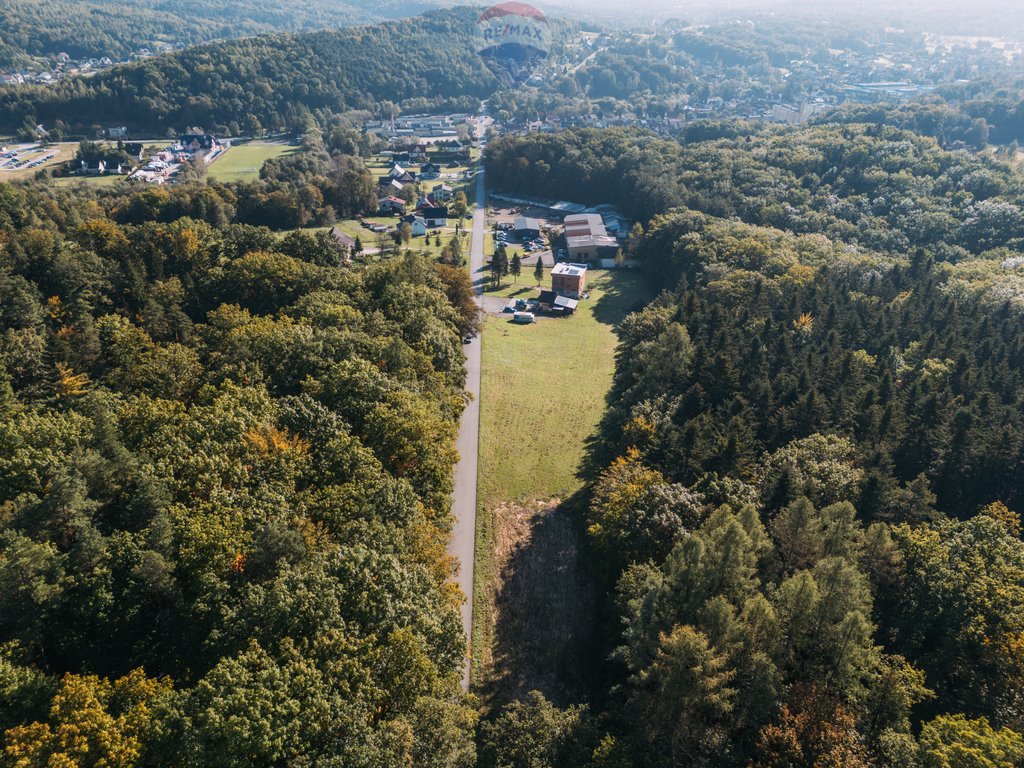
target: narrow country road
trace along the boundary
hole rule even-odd
[[[481,336],[476,336],[464,349],[467,359],[467,377],[466,388],[472,398],[463,413],[456,445],[460,458],[456,467],[452,509],[455,516],[455,522],[448,553],[458,559],[461,566],[458,574],[457,583],[466,597],[466,602],[462,607],[462,618],[468,644],[472,636],[473,573],[475,545],[480,398]],[[486,227],[486,215],[484,173],[482,169],[478,172],[473,218],[469,263],[478,303],[483,290],[484,272],[484,235]],[[463,688],[468,690],[470,679],[470,658],[467,654],[463,671]]]

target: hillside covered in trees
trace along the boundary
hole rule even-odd
[[[409,111],[436,109],[441,105],[462,110],[472,109],[495,88],[496,81],[472,50],[472,27],[477,15],[472,9],[464,8],[363,27],[303,34],[271,35],[211,44],[110,69],[89,77],[69,78],[51,86],[20,86],[0,90],[0,129],[15,130],[28,120],[76,132],[114,123],[162,135],[169,128],[183,129],[197,124],[217,133],[235,134],[256,124],[267,130],[303,129],[318,114],[322,117],[348,109],[374,109],[385,100],[401,103]]]
[[[94,0],[50,0],[44,3],[27,0],[11,0],[0,7],[0,27],[6,31],[0,40],[0,66],[23,65],[34,57],[50,58],[65,52],[73,59],[110,57],[116,61],[124,59],[141,48],[167,44],[192,45],[217,39],[249,36],[262,33],[309,30],[345,26],[415,13],[432,6],[427,2],[402,3],[386,2],[369,6],[353,3],[247,1],[230,0],[226,2],[159,0],[126,0],[113,9],[108,4]]]
[[[500,188],[594,202],[611,200],[642,216],[626,247],[662,296],[620,325],[614,383],[588,465],[589,485],[575,506],[602,597],[596,657],[606,659],[588,699],[557,708],[541,694],[509,705],[481,727],[481,761],[487,768],[521,764],[532,753],[543,766],[810,768],[814,766],[1020,766],[1024,761],[1024,657],[1017,642],[1024,631],[1024,551],[1020,513],[1024,506],[1024,263],[1020,258],[1021,177],[1000,164],[938,149],[935,141],[887,127],[836,124],[786,132],[732,123],[676,144],[641,133],[598,131],[503,139],[489,146],[487,160]]]
[[[826,124],[794,131],[751,123],[725,123],[694,123],[679,142],[641,131],[581,129],[552,135],[503,138],[488,145],[487,160],[494,186],[500,190],[592,203],[612,202],[642,221],[678,205],[723,218],[737,217],[746,223],[806,234],[822,234],[836,241],[897,254],[918,246],[930,249],[938,261],[955,261],[1000,248],[1017,248],[1024,236],[1023,180],[1003,164],[961,152],[942,151],[934,140],[886,126]]]
[[[0,184],[0,721],[3,766],[291,765],[381,766],[472,763],[474,715],[459,690],[465,643],[447,556],[454,443],[465,375],[461,338],[476,323],[468,278],[462,271],[410,257],[363,268],[341,266],[344,255],[330,238],[281,241],[264,228],[186,218],[118,224],[89,196]]]

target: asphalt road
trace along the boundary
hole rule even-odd
[[[467,599],[462,608],[462,618],[467,640],[467,652],[472,634],[473,581],[477,496],[481,351],[481,339],[478,335],[471,343],[463,346],[467,359],[467,376],[466,389],[472,398],[463,413],[456,445],[460,458],[456,467],[452,509],[455,516],[455,523],[448,551],[461,563],[456,581]],[[470,268],[479,304],[485,278],[484,263],[484,234],[486,227],[486,209],[484,197],[484,174],[482,170],[477,175],[476,203],[474,207],[470,254]],[[466,656],[463,673],[463,688],[468,690],[470,679],[470,657]]]

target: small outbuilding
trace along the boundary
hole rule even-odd
[[[553,304],[554,311],[567,315],[571,315],[576,311],[578,304],[578,300],[563,296],[559,296],[555,300]]]

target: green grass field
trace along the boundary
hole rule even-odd
[[[634,273],[594,271],[587,284],[591,299],[580,302],[576,315],[566,318],[539,318],[535,325],[515,326],[504,316],[487,316],[483,332],[477,528],[474,579],[474,619],[472,649],[475,688],[487,685],[489,655],[494,641],[494,603],[497,580],[495,557],[498,532],[496,509],[502,502],[524,502],[569,497],[583,485],[577,474],[585,454],[586,442],[598,426],[613,376],[616,339],[613,328],[632,309],[650,297],[640,275]],[[517,285],[510,282],[489,295],[533,297],[537,295],[531,269],[522,274]],[[547,272],[542,283],[551,286]]]
[[[300,152],[300,148],[281,142],[266,142],[254,141],[232,147],[209,166],[208,175],[211,179],[223,182],[244,181],[257,179],[264,162],[267,160]]]
[[[89,187],[111,187],[115,185],[119,182],[126,182],[127,177],[123,175],[111,175],[107,176],[72,176],[55,178],[52,182],[54,186],[65,187],[74,187],[79,185],[83,185]]]
[[[580,302],[578,312],[570,318],[541,318],[532,326],[514,326],[504,317],[487,317],[484,330],[481,392],[480,497],[483,507],[502,501],[519,501],[569,496],[581,486],[576,474],[584,453],[585,440],[593,433],[604,409],[604,399],[611,383],[616,341],[612,326],[647,295],[639,275],[596,271],[587,283],[591,299]],[[523,273],[517,286],[510,284],[490,295],[536,295],[532,274]]]

